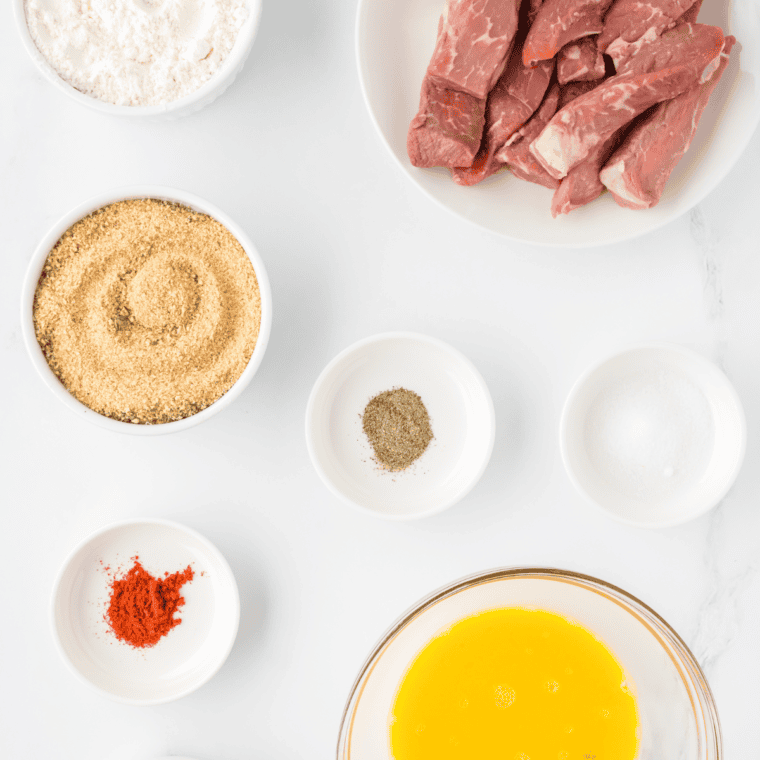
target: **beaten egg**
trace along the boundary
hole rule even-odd
[[[623,669],[610,650],[583,626],[557,614],[540,610],[508,608],[491,610],[457,622],[426,645],[408,669],[395,696],[390,721],[391,752],[395,760],[453,760],[497,758],[505,760],[635,760],[638,748],[638,714],[635,696]]]

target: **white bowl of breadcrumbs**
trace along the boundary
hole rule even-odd
[[[47,386],[69,409],[101,427],[134,435],[159,435],[189,429],[222,410],[242,393],[262,362],[271,330],[271,292],[264,264],[252,242],[240,227],[217,207],[190,193],[163,187],[141,186],[110,190],[79,205],[57,222],[41,241],[31,260],[23,286],[21,323],[24,341],[33,364]]]

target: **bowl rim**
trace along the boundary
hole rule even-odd
[[[693,688],[700,691],[704,698],[705,715],[714,735],[714,756],[707,756],[712,760],[722,760],[722,730],[715,700],[708,682],[694,655],[679,634],[652,608],[632,594],[613,584],[589,575],[559,568],[531,566],[507,566],[479,572],[462,577],[433,591],[415,603],[399,616],[379,639],[362,665],[352,685],[341,716],[336,751],[336,760],[347,760],[356,705],[361,697],[364,687],[378,658],[401,630],[432,606],[450,596],[488,582],[518,578],[538,578],[573,583],[603,596],[622,607],[630,614],[635,613],[651,632],[653,627],[672,646],[677,656],[676,666],[683,666],[689,675]],[[667,652],[673,661],[673,654]]]
[[[457,349],[444,341],[434,337],[410,331],[392,331],[371,335],[354,342],[336,355],[323,369],[312,387],[307,404],[305,418],[305,437],[310,460],[319,477],[330,492],[340,500],[362,513],[386,520],[397,522],[407,522],[422,519],[436,515],[448,509],[466,497],[480,480],[491,459],[495,440],[495,411],[492,397],[486,381],[470,359]],[[407,515],[389,515],[364,506],[346,496],[334,484],[323,467],[317,455],[314,443],[315,431],[316,397],[333,369],[347,357],[359,350],[367,346],[388,340],[405,340],[423,342],[443,350],[449,354],[471,373],[486,400],[488,409],[488,442],[486,452],[477,470],[464,491],[452,498],[426,511]]]
[[[55,648],[68,669],[80,681],[99,694],[119,703],[137,705],[157,705],[175,701],[195,691],[208,682],[221,668],[228,658],[236,640],[239,627],[240,613],[240,597],[236,579],[227,560],[212,542],[196,530],[178,522],[162,518],[142,518],[138,517],[121,520],[102,526],[80,540],[67,555],[59,568],[52,588],[49,604],[49,620]],[[219,564],[231,585],[233,603],[229,611],[233,622],[230,639],[219,653],[218,659],[211,671],[196,683],[170,696],[151,699],[129,698],[121,696],[96,685],[85,676],[73,663],[66,652],[58,632],[56,608],[61,584],[65,574],[77,554],[94,540],[113,530],[134,525],[158,526],[170,528],[190,536],[203,545]]]
[[[626,233],[603,240],[579,242],[554,242],[538,241],[497,231],[466,216],[457,210],[447,205],[415,179],[413,174],[395,152],[381,127],[377,118],[368,93],[367,79],[362,54],[361,36],[365,15],[371,2],[378,0],[358,0],[354,30],[354,51],[360,89],[366,110],[377,134],[395,163],[406,177],[419,191],[439,208],[480,230],[487,232],[503,240],[540,247],[559,249],[594,249],[633,241],[647,235],[653,234],[690,212],[718,187],[738,162],[760,127],[760,108],[755,115],[754,122],[749,128],[744,138],[735,142],[733,151],[727,159],[721,163],[720,170],[711,175],[711,181],[705,184],[689,207],[677,212],[675,216],[662,219],[652,227],[631,234]]]
[[[564,467],[569,479],[578,493],[598,510],[619,522],[636,528],[655,529],[674,527],[689,522],[702,516],[716,507],[724,498],[735,482],[742,468],[746,453],[747,439],[747,429],[746,416],[739,396],[733,384],[722,369],[699,352],[685,346],[664,341],[650,341],[631,344],[606,355],[592,363],[574,382],[565,400],[560,418],[559,435],[560,453]],[[573,470],[570,459],[568,439],[570,427],[569,416],[584,386],[595,373],[611,361],[638,351],[662,351],[680,355],[706,368],[720,380],[735,408],[739,422],[740,430],[739,450],[734,466],[723,489],[711,502],[681,517],[659,520],[632,520],[621,516],[600,503],[589,494]]]
[[[270,284],[264,263],[252,241],[239,225],[219,208],[200,197],[188,192],[163,186],[145,185],[134,185],[104,191],[84,201],[58,219],[41,238],[26,269],[21,292],[21,324],[23,341],[32,363],[45,384],[69,409],[90,422],[108,430],[140,436],[153,436],[179,432],[199,424],[227,407],[242,393],[257,371],[264,357],[271,333],[272,315],[272,300]],[[50,368],[37,342],[33,318],[33,302],[38,281],[45,262],[54,245],[72,225],[97,209],[119,201],[134,199],[159,199],[181,204],[212,217],[224,226],[242,246],[252,264],[258,282],[261,304],[261,321],[257,341],[252,354],[242,374],[226,393],[210,405],[196,414],[176,421],[155,425],[127,423],[104,416],[78,401],[63,385]]]
[[[38,49],[30,33],[26,19],[25,0],[12,0],[16,25],[23,46],[39,72],[60,91],[66,94],[73,100],[98,112],[113,116],[135,118],[190,114],[204,105],[207,97],[223,91],[245,61],[253,45],[259,29],[262,10],[263,0],[246,0],[249,7],[249,14],[239,31],[232,49],[219,68],[200,88],[179,99],[163,104],[147,106],[129,106],[112,104],[81,92],[61,77]]]

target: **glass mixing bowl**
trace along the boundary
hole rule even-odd
[[[432,638],[461,619],[497,607],[519,607],[541,609],[557,613],[584,625],[612,651],[625,670],[637,699],[640,725],[640,740],[636,760],[719,760],[722,756],[720,725],[712,694],[698,663],[678,634],[653,610],[621,589],[594,578],[563,570],[539,568],[498,569],[465,578],[429,595],[401,617],[380,640],[360,671],[352,688],[342,719],[337,752],[337,760],[392,760],[389,738],[389,720],[393,701],[404,674],[415,657]]]

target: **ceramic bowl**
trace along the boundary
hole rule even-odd
[[[60,77],[37,48],[30,34],[26,21],[24,0],[12,0],[19,34],[24,47],[42,75],[60,91],[79,103],[103,114],[122,117],[157,119],[173,119],[192,114],[209,105],[229,87],[242,69],[254,43],[259,26],[263,0],[248,0],[249,15],[240,30],[232,50],[215,74],[197,90],[182,98],[165,104],[150,106],[124,106],[111,104],[82,93]]]
[[[730,381],[716,366],[697,353],[677,345],[655,343],[632,347],[596,363],[582,375],[571,390],[564,407],[560,429],[560,446],[567,473],[578,491],[609,515],[630,525],[654,528],[676,525],[698,517],[719,503],[735,480],[743,462],[746,446],[746,423],[741,403]],[[702,437],[702,466],[691,476],[652,492],[633,491],[624,470],[618,479],[613,460],[598,454],[600,442],[610,441],[624,451],[639,451],[638,439],[646,446],[662,446],[662,452],[677,461],[677,452],[667,450],[671,446],[690,446]],[[685,409],[704,408],[704,414],[694,414],[694,429],[688,431],[688,438],[679,438],[679,432],[668,428],[683,403]],[[655,377],[660,383],[678,382],[687,396],[671,398],[658,391],[646,390]],[[659,460],[660,454],[653,458],[641,456],[639,466],[642,476]],[[667,471],[667,478],[679,478],[677,471]]]
[[[722,756],[720,725],[712,694],[700,667],[682,639],[656,612],[628,593],[600,580],[564,570],[537,568],[498,569],[462,579],[429,595],[400,617],[381,638],[362,667],[349,695],[341,724],[337,754],[337,760],[392,760],[389,738],[389,724],[394,697],[410,664],[429,642],[459,620],[494,608],[517,607],[550,611],[580,623],[611,650],[626,672],[626,679],[637,699],[640,733],[637,760],[659,760],[678,757],[684,760],[719,760]]]
[[[227,407],[242,393],[257,371],[265,353],[271,331],[272,311],[272,300],[269,282],[264,264],[253,243],[242,229],[220,209],[191,193],[158,186],[136,186],[107,191],[79,205],[59,220],[41,240],[29,264],[22,289],[21,308],[22,335],[29,355],[37,371],[47,386],[65,405],[79,416],[101,427],[114,431],[135,435],[152,436],[178,432],[203,422]],[[64,233],[76,222],[101,207],[118,201],[139,198],[153,198],[180,203],[214,218],[230,231],[246,252],[252,263],[257,277],[261,300],[261,321],[258,339],[248,364],[238,380],[227,392],[207,408],[189,418],[158,425],[131,424],[109,418],[89,409],[70,394],[49,367],[36,339],[33,318],[33,300],[36,287],[49,252]]]
[[[475,187],[459,187],[444,168],[420,169],[412,166],[405,151],[409,123],[418,110],[421,84],[435,45],[438,21],[445,4],[443,0],[359,0],[356,30],[356,50],[361,88],[372,121],[383,142],[405,174],[430,198],[452,214],[512,240],[564,248],[603,245],[629,240],[655,230],[690,210],[720,183],[740,157],[760,121],[760,15],[760,0],[715,0],[705,3],[699,21],[719,25],[729,34],[734,34],[740,43],[701,121],[694,143],[670,179],[661,203],[651,210],[637,212],[619,208],[609,194],[564,217],[552,219],[550,211],[552,191],[515,178],[508,172],[500,172]]]
[[[439,513],[462,499],[480,478],[490,458],[494,442],[495,418],[492,400],[484,380],[469,360],[444,342],[427,336],[411,333],[387,333],[366,338],[347,348],[328,364],[316,382],[309,399],[306,415],[306,440],[312,463],[325,484],[340,500],[371,514],[393,520],[417,519]],[[384,471],[374,459],[371,447],[362,428],[361,417],[367,403],[377,394],[398,387],[403,387],[418,393],[429,412],[434,439],[420,458],[403,472]]]
[[[159,519],[139,519],[117,523],[98,530],[79,544],[64,562],[53,589],[51,611],[54,641],[65,663],[77,678],[103,695],[120,702],[144,705],[164,703],[178,699],[201,687],[221,668],[233,646],[238,628],[240,606],[237,586],[229,565],[217,549],[204,537],[183,525]],[[180,571],[191,565],[195,577],[183,586],[181,592],[186,601],[177,614],[183,622],[170,630],[154,647],[136,648],[117,640],[104,617],[110,597],[109,585],[120,570],[127,572],[137,554],[145,570],[155,576]]]

